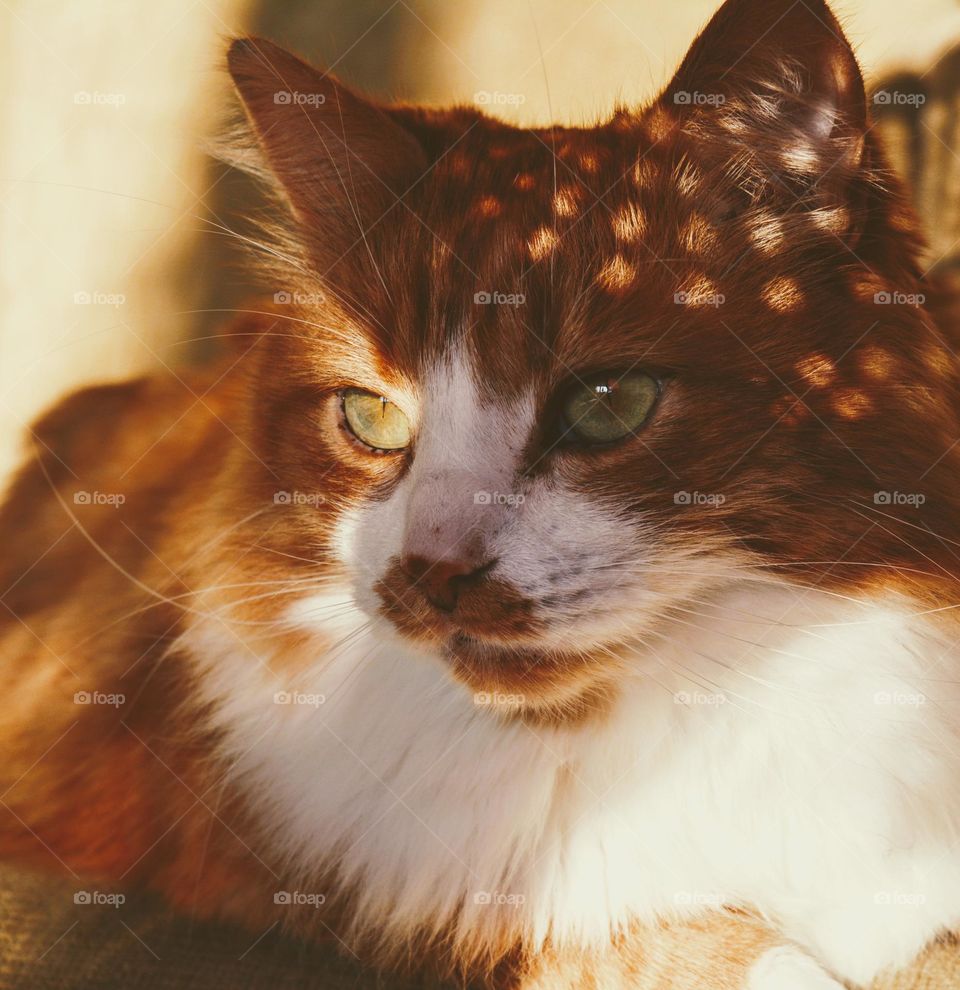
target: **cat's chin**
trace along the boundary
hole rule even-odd
[[[460,632],[450,637],[440,649],[440,655],[456,679],[472,690],[475,704],[479,707],[487,707],[501,717],[536,721],[572,722],[602,715],[608,708],[614,693],[614,671],[607,651],[562,651],[521,644],[514,645],[488,641]]]

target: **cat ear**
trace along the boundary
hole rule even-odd
[[[228,52],[228,68],[270,169],[280,183],[299,222],[325,244],[325,253],[335,258],[362,240],[370,227],[397,205],[399,196],[427,169],[427,159],[416,139],[373,104],[361,98],[327,74],[312,67],[271,42],[255,38],[235,39]]]
[[[796,198],[812,188],[842,196],[849,192],[844,185],[861,166],[869,122],[863,79],[853,51],[826,2],[816,0],[727,0],[692,46],[659,104],[687,132],[695,136],[700,149],[723,148],[730,173],[750,196],[792,192]]]

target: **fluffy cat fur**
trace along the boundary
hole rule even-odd
[[[383,964],[422,963],[505,987],[820,989],[866,985],[960,922],[959,688],[954,674],[960,538],[956,341],[919,266],[920,237],[873,134],[857,60],[822,0],[728,0],[693,46],[665,93],[648,108],[623,108],[598,127],[519,130],[465,107],[445,111],[375,105],[265,40],[237,40],[228,55],[247,123],[228,154],[274,193],[265,233],[249,237],[257,273],[277,296],[227,331],[228,353],[211,368],[88,390],[69,398],[34,426],[31,455],[2,508],[5,734],[0,850],[9,857],[160,891],[179,907],[333,938]],[[616,446],[571,448],[556,431],[556,396],[584,375],[640,369],[658,378],[662,394],[645,429]],[[413,445],[390,455],[369,451],[346,429],[339,396],[352,387],[387,397],[411,422]],[[471,573],[452,610],[437,607],[430,581],[467,560]],[[477,293],[512,295],[519,305],[478,304]]]

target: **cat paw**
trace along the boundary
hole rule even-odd
[[[843,986],[831,977],[809,956],[799,949],[792,946],[780,946],[766,951],[748,973],[747,990],[843,990]]]

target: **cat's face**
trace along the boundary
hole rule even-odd
[[[933,340],[919,349],[904,333],[928,325],[918,306],[898,305],[878,314],[877,294],[910,290],[910,246],[873,182],[863,90],[856,64],[828,11],[766,12],[745,0],[731,0],[697,43],[661,101],[592,129],[516,130],[464,110],[443,114],[377,110],[272,46],[246,43],[233,49],[232,68],[272,167],[282,181],[299,225],[299,270],[282,287],[307,330],[291,343],[290,324],[270,351],[265,420],[289,488],[325,491],[324,507],[303,512],[304,534],[338,559],[357,603],[377,624],[440,656],[475,690],[521,696],[529,706],[564,706],[615,681],[631,648],[655,645],[657,619],[743,577],[751,564],[836,560],[856,517],[817,518],[817,499],[872,499],[882,484],[862,454],[866,448],[902,446],[904,398],[918,379],[930,380],[940,356]],[[742,59],[718,50],[775,13],[780,17],[761,49]],[[283,88],[324,96],[280,116],[270,93]],[[911,471],[909,452],[890,460],[891,473]],[[294,390],[278,389],[278,367]]]

